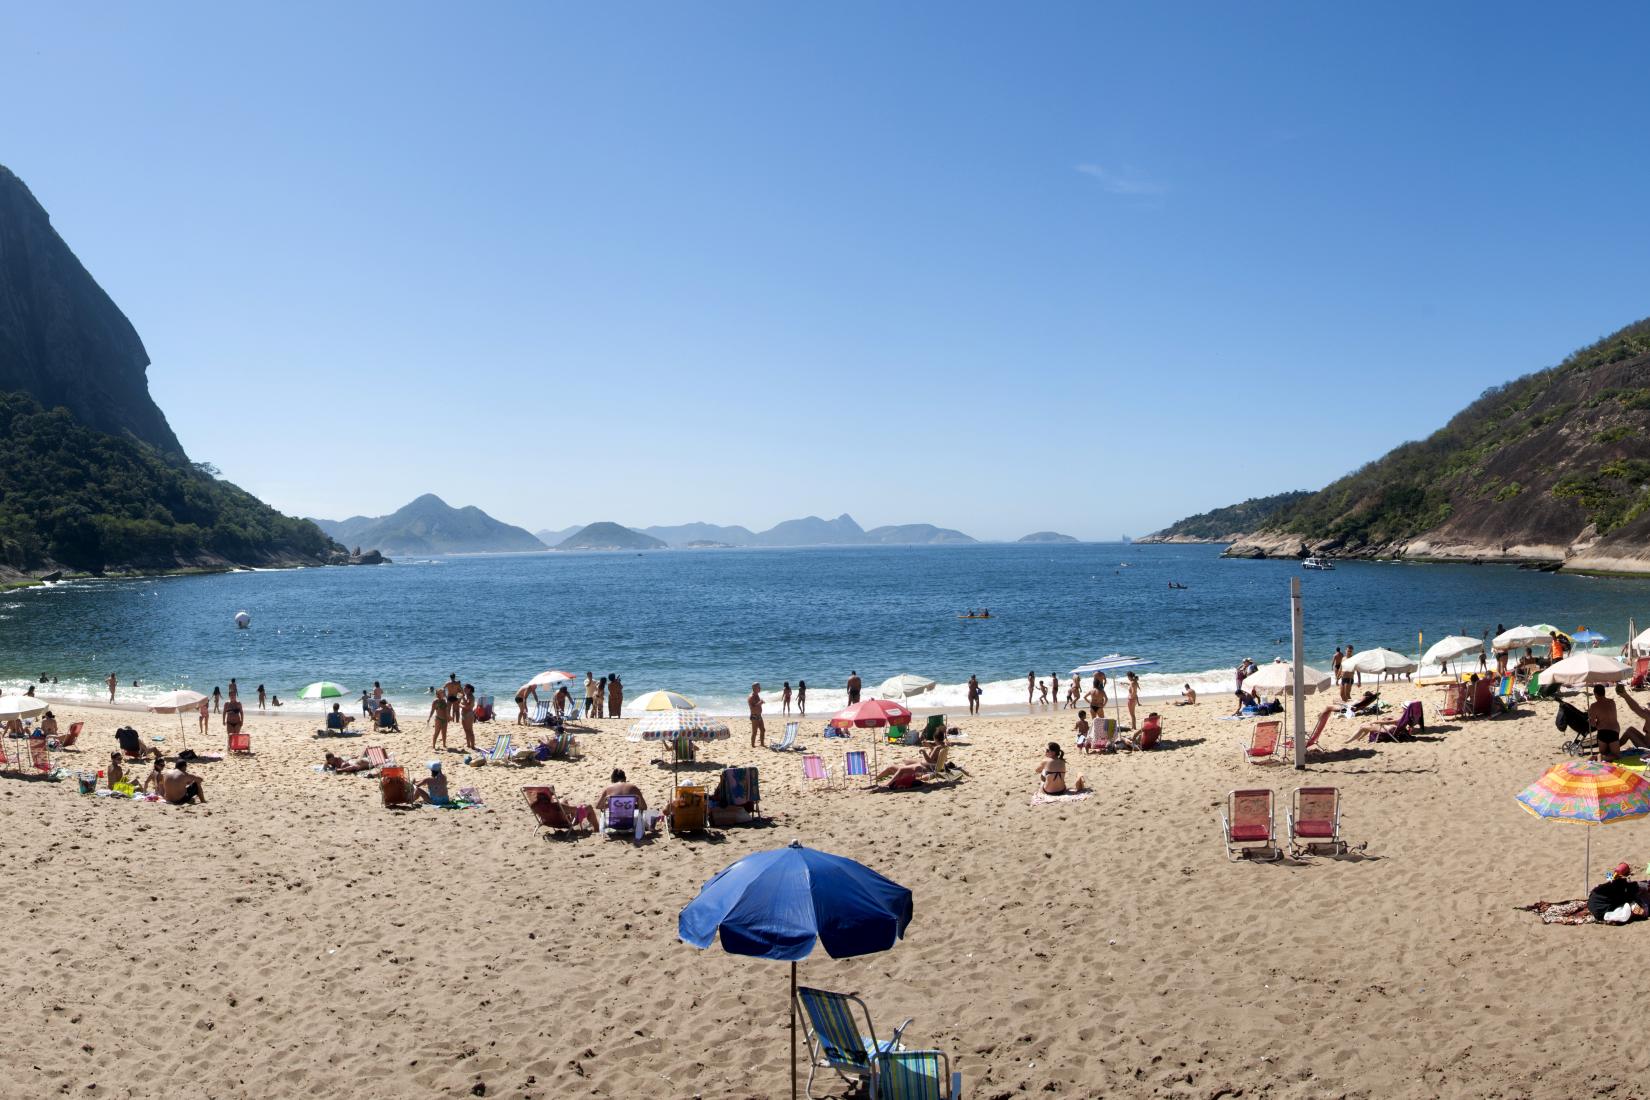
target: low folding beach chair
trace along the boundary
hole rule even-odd
[[[1297,855],[1325,847],[1336,853],[1344,852],[1347,847],[1339,832],[1340,816],[1339,791],[1333,787],[1296,788],[1291,797],[1291,803],[1286,816],[1288,841],[1291,855]]]
[[[1457,717],[1462,716],[1466,708],[1466,685],[1458,683],[1453,683],[1444,686],[1444,699],[1440,712],[1443,717]]]
[[[961,1073],[952,1073],[948,1056],[939,1050],[903,1050],[880,1052],[874,1056],[871,1094],[879,1100],[958,1100],[962,1090]]]
[[[1336,707],[1327,707],[1322,709],[1315,725],[1305,743],[1305,751],[1309,755],[1315,751],[1323,751],[1318,743]],[[1285,758],[1291,758],[1294,750],[1294,738],[1286,736],[1282,744],[1282,753]]]
[[[494,695],[481,695],[477,697],[474,713],[475,721],[492,721],[495,715],[494,706]]]
[[[536,703],[529,719],[529,724],[536,726],[550,726],[550,713],[548,705],[541,701]]]
[[[1423,706],[1418,699],[1406,704],[1395,720],[1379,722],[1366,727],[1361,727],[1354,735],[1353,740],[1367,731],[1369,743],[1377,743],[1384,740],[1396,742],[1406,738],[1412,739],[1416,729],[1425,732]]]
[[[23,770],[44,774],[50,773],[52,769],[48,751],[47,740],[43,737],[30,737],[24,739],[27,745],[28,759],[27,765]]]
[[[1279,762],[1277,755],[1281,725],[1280,721],[1262,721],[1257,723],[1252,731],[1249,743],[1243,747],[1244,757],[1250,764],[1265,764]]]
[[[799,722],[793,721],[786,723],[780,743],[767,746],[771,751],[789,751],[794,750],[799,728]]]
[[[512,762],[512,733],[502,733],[496,737],[494,746],[484,755],[488,765],[504,765]]]
[[[869,772],[866,752],[862,750],[855,750],[845,753],[844,774],[846,778],[869,778]]]
[[[417,805],[416,789],[411,781],[407,779],[405,768],[397,765],[387,765],[380,770],[379,780],[382,804],[387,808]]]
[[[926,741],[944,737],[946,732],[946,716],[942,714],[934,714],[928,716],[921,734],[921,739]]]
[[[873,1059],[878,1054],[899,1051],[902,1033],[912,1021],[909,1017],[894,1030],[889,1040],[878,1041],[867,1005],[858,996],[798,986],[797,997],[805,1027],[811,1069],[804,1091],[812,1099],[811,1089],[818,1068],[834,1069],[850,1085],[863,1081],[870,1085],[873,1079]],[[864,1029],[859,1028],[854,1011],[856,1004],[864,1020]]]
[[[227,734],[227,752],[234,754],[252,754],[251,734],[243,731]]]
[[[1256,853],[1269,852],[1271,859],[1279,859],[1283,854],[1274,841],[1274,815],[1273,792],[1269,789],[1231,790],[1221,819],[1224,840],[1229,859],[1236,861],[1253,857]]]
[[[809,782],[822,782],[829,786],[830,779],[829,772],[820,756],[816,754],[806,754],[802,759],[804,779]]]
[[[667,826],[673,835],[706,831],[708,823],[708,802],[706,789],[702,786],[685,786],[675,788],[673,801],[676,805],[667,815]]]
[[[384,746],[364,746],[363,754],[369,763],[369,770],[375,770],[382,769],[389,761],[389,752]]]
[[[1642,690],[1650,679],[1650,657],[1638,657],[1635,662],[1633,674],[1629,686],[1631,690]]]
[[[724,768],[712,798],[713,805],[723,809],[743,809],[753,817],[759,816],[759,784],[758,769],[751,767]]]
[[[566,836],[576,833],[583,814],[577,811],[571,816],[557,798],[554,787],[548,786],[530,786],[521,788],[523,796],[538,825],[548,830],[543,836],[559,835]]]
[[[54,748],[59,749],[66,749],[74,747],[84,727],[84,722],[76,722],[71,724],[66,735],[58,740]]]
[[[636,806],[636,798],[629,796],[617,796],[609,799],[603,829],[606,833],[618,832],[631,833],[635,830]]]

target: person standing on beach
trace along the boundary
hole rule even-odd
[[[438,693],[432,700],[427,721],[433,721],[434,725],[432,734],[431,749],[436,749],[438,740],[442,749],[447,749],[447,730],[449,718],[449,713],[445,698]]]
[[[232,695],[222,708],[221,717],[226,734],[231,737],[241,732],[244,719],[243,705]]]
[[[1028,693],[1028,711],[1033,707],[1036,683],[1034,671],[1028,671],[1027,687]]]
[[[109,691],[109,697],[108,702],[111,704],[115,702],[116,689],[118,684],[118,680],[115,673],[111,672],[105,681]]]
[[[765,746],[765,725],[763,717],[763,702],[760,692],[760,682],[752,684],[751,692],[747,699],[751,725],[751,747]]]
[[[257,688],[258,709],[262,711],[266,709],[267,692],[264,685],[260,684]]]
[[[211,713],[219,713],[221,710],[221,700],[222,698],[220,688],[214,685],[211,701]]]
[[[604,717],[605,701],[607,693],[607,679],[605,675],[597,681],[595,689],[593,717],[600,719]]]
[[[238,701],[238,686],[236,678],[231,677],[229,682],[228,693],[228,699],[231,701]]]
[[[621,716],[623,695],[622,686],[620,679],[617,674],[610,673],[608,677],[608,717],[617,718]]]
[[[861,681],[857,671],[852,671],[846,683],[848,698],[848,705],[854,705],[860,701]]]
[[[1103,716],[1106,700],[1106,695],[1103,689],[1096,684],[1088,693],[1087,698],[1089,712],[1097,717]]]
[[[789,716],[791,710],[792,690],[788,680],[783,683],[781,704],[782,702],[782,716]]]
[[[460,700],[460,716],[466,747],[471,750],[476,750],[474,730],[475,718],[475,693],[473,685],[465,684],[462,689],[463,693]]]
[[[1059,691],[1059,681],[1057,672],[1052,672],[1050,682],[1050,697],[1056,709],[1060,707],[1061,703]]]
[[[203,736],[208,733],[209,725],[209,717],[210,713],[208,700],[203,698],[198,707],[198,718],[199,734]]]
[[[1130,670],[1127,674],[1127,704],[1131,732],[1136,726],[1136,710],[1139,700],[1139,685],[1138,676]]]
[[[971,675],[968,682],[967,691],[967,697],[970,715],[978,715],[982,691],[976,675]]]
[[[1038,701],[1039,705],[1047,705],[1049,701],[1048,686],[1046,682],[1039,681],[1038,686],[1039,696]]]
[[[797,709],[799,717],[806,717],[806,698],[807,686],[805,680],[799,680],[796,697]]]
[[[584,716],[588,718],[594,715],[594,695],[596,688],[596,682],[591,671],[588,670],[584,684]]]
[[[1332,660],[1332,680],[1338,684],[1339,681],[1344,659],[1342,648],[1337,645]]]

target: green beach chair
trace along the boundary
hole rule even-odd
[[[488,765],[504,765],[512,762],[512,734],[506,733],[497,736],[493,748],[484,755]]]
[[[797,998],[805,1026],[810,1058],[810,1071],[805,1091],[812,1100],[811,1088],[819,1068],[833,1068],[849,1085],[861,1080],[873,1085],[873,1060],[876,1055],[900,1051],[900,1036],[912,1021],[909,1017],[895,1029],[890,1040],[878,1042],[868,1008],[863,1000],[852,994],[843,994],[806,987],[797,987]],[[864,1020],[864,1031],[857,1024],[853,1008],[856,1004]]]
[[[951,1073],[948,1055],[938,1050],[910,1050],[878,1053],[873,1060],[872,1096],[879,1100],[956,1100],[961,1094],[961,1073]]]

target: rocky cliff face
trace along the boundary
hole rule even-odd
[[[80,423],[113,435],[130,435],[169,455],[182,456],[182,449],[160,409],[149,396],[146,374],[149,358],[135,329],[52,227],[46,212],[16,174],[0,165],[0,389],[25,391],[46,407],[65,406]]]

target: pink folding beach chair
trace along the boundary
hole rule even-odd
[[[802,762],[805,782],[821,782],[829,785],[830,778],[829,773],[821,757],[816,754],[805,754]]]
[[[1297,788],[1293,793],[1287,816],[1287,832],[1291,856],[1326,847],[1333,853],[1343,853],[1347,847],[1339,832],[1340,816],[1339,791],[1332,787]]]
[[[1425,731],[1422,703],[1418,699],[1408,703],[1395,721],[1379,722],[1360,728],[1354,739],[1359,735],[1367,732],[1369,742],[1376,743],[1383,740],[1398,741],[1405,738],[1413,739],[1414,731]]]
[[[1280,721],[1263,721],[1257,723],[1252,731],[1251,740],[1244,748],[1245,759],[1252,764],[1262,764],[1278,762],[1277,754],[1281,725]]]
[[[1321,712],[1314,727],[1305,743],[1305,751],[1309,755],[1315,751],[1323,751],[1318,743],[1335,708],[1326,706]],[[1286,737],[1283,742],[1282,751],[1285,758],[1291,757],[1294,750],[1294,738]]]
[[[1459,683],[1452,683],[1444,686],[1444,700],[1440,713],[1445,717],[1457,717],[1462,715],[1466,705],[1466,685]]]
[[[1274,842],[1274,817],[1273,792],[1269,789],[1231,790],[1221,819],[1224,840],[1229,859],[1235,861],[1254,857],[1258,853],[1269,852],[1272,860],[1280,859],[1283,853]]]
[[[28,747],[29,759],[28,770],[43,774],[48,774],[52,770],[46,738],[42,737],[32,737],[26,739]]]

